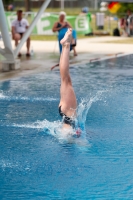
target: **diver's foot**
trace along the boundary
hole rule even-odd
[[[72,39],[72,30],[73,29],[69,28],[64,37],[60,42],[63,46],[71,43]]]

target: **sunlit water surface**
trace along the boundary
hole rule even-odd
[[[26,77],[18,78],[0,83],[0,199],[4,200],[27,199],[35,200],[40,199],[110,199],[133,199],[133,68],[131,63],[133,63],[133,55],[132,55],[95,63],[79,65],[70,68],[71,77],[78,101],[78,119],[83,127],[83,133],[80,138],[72,137],[68,138],[63,136],[62,132],[59,131],[62,124],[58,111],[60,79],[58,69],[51,71]]]

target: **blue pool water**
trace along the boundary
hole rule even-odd
[[[79,105],[78,109],[79,119],[85,123],[85,127],[84,137],[87,142],[83,143],[82,138],[76,138],[72,141],[62,138],[58,131],[61,124],[61,119],[58,113],[59,93],[60,81],[58,69],[43,73],[25,77],[13,79],[9,81],[0,82],[0,199],[4,200],[29,199],[33,200],[50,199],[69,199],[73,200],[82,199],[133,199],[133,102],[133,67],[131,63],[133,63],[133,55],[129,55],[100,62],[79,65],[70,68],[73,84],[77,97]]]

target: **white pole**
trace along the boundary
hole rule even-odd
[[[25,42],[30,35],[34,27],[42,14],[47,7],[51,0],[46,0],[43,4],[35,18],[28,29],[27,30],[21,40],[14,52],[15,57],[17,57],[18,53]]]
[[[5,52],[0,46],[0,52],[4,57]]]
[[[98,8],[98,4],[97,0],[95,0],[95,10],[99,9]]]
[[[6,19],[3,5],[2,0],[0,0],[0,28],[2,36],[2,37],[4,44],[5,49],[1,49],[0,47],[0,52],[6,59],[11,61],[12,60],[13,62],[14,58],[13,49],[12,50],[11,40],[9,35],[8,26],[7,28],[7,23]]]
[[[61,10],[64,10],[64,0],[61,0]]]

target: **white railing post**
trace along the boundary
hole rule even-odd
[[[61,10],[64,10],[64,0],[61,0]]]
[[[3,5],[2,0],[0,0],[0,28],[1,32],[4,45],[5,48],[3,49],[0,48],[0,52],[7,60],[14,61],[15,59],[14,60],[14,55],[11,43],[11,41],[8,30],[7,23],[6,19]]]

